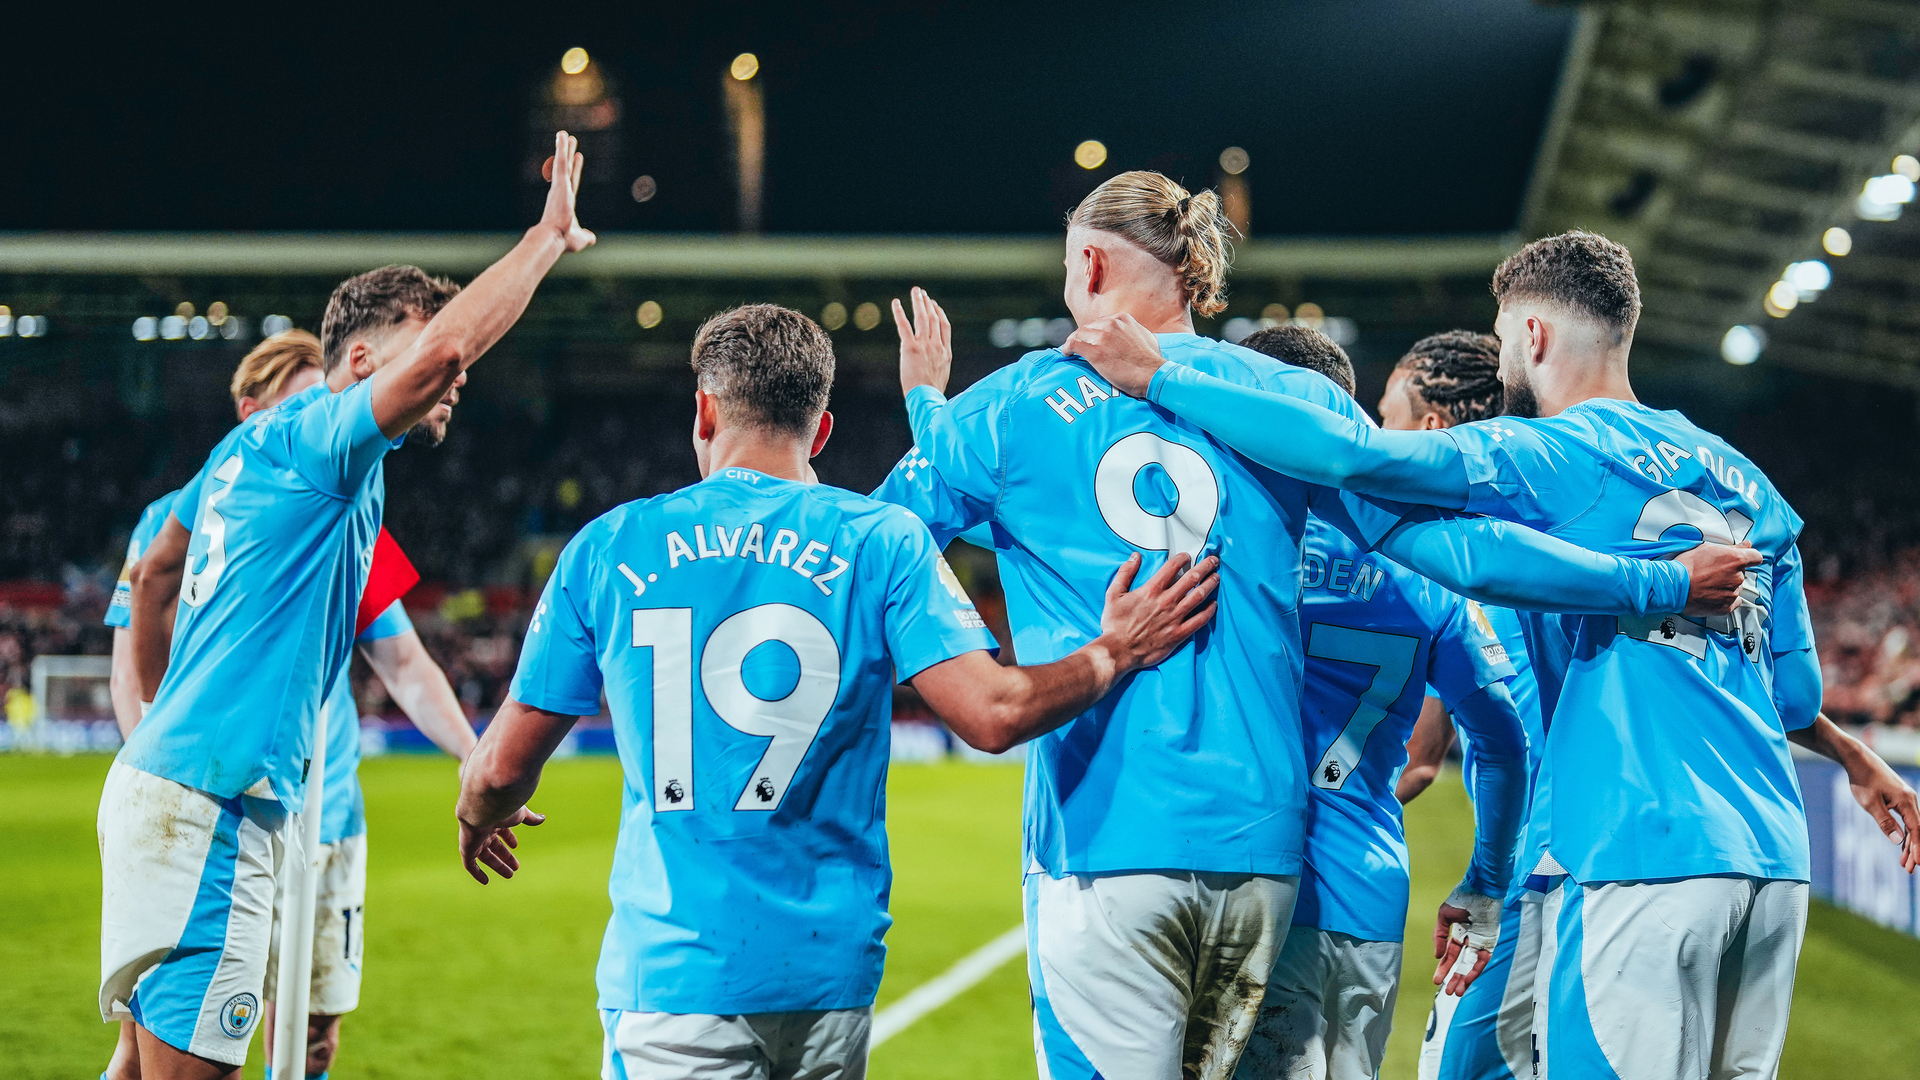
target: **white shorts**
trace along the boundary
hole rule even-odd
[[[721,1015],[602,1010],[603,1046],[602,1080],[644,1080],[655,1077],[697,1078],[701,1080],[865,1080],[873,1009],[869,1006],[857,1009]]]
[[[357,1009],[362,984],[366,879],[366,837],[364,833],[321,846],[321,873],[317,885],[309,1012],[312,1016],[338,1016]],[[279,918],[283,897],[277,892],[270,956],[265,986],[277,988],[281,925]]]
[[[1192,1080],[1223,1080],[1231,1075],[1254,1026],[1273,962],[1286,935],[1298,889],[1298,877],[1169,871],[1056,877],[1030,872],[1025,883],[1030,988],[1035,1012],[1035,1042],[1041,1080],[1163,1080],[1184,1075]]]
[[[1236,1080],[1369,1080],[1377,1076],[1391,1029],[1401,970],[1402,943],[1398,941],[1368,941],[1337,932],[1297,924],[1291,928],[1269,978],[1258,1021],[1235,1074]]]
[[[244,795],[226,799],[115,762],[103,790],[97,826],[103,871],[100,1012],[106,1022],[132,1019],[169,1046],[216,1062],[241,1065],[260,1015],[273,908],[274,882],[289,818],[278,802]]]
[[[1621,882],[1580,885],[1563,878],[1554,943],[1543,949],[1542,964],[1550,969],[1546,1007],[1536,1012],[1535,1038],[1541,1049],[1539,1073],[1548,1076],[1550,1064],[1568,1076],[1662,1080],[1772,1079],[1777,1072],[1789,1016],[1797,958],[1807,922],[1808,886],[1805,882],[1725,876],[1658,882]]]

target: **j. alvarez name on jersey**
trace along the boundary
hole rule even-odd
[[[851,569],[851,562],[832,552],[830,544],[804,537],[791,528],[770,528],[765,522],[696,524],[692,528],[692,542],[679,530],[668,530],[663,539],[669,571],[685,563],[714,558],[749,559],[763,565],[777,565],[810,580],[824,595],[833,595],[834,589],[828,585]]]

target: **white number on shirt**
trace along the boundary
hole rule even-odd
[[[1362,694],[1352,715],[1314,768],[1312,784],[1326,790],[1340,790],[1357,767],[1368,738],[1394,702],[1402,696],[1413,673],[1420,639],[1410,636],[1355,629],[1316,622],[1310,628],[1307,655],[1315,658],[1371,666],[1376,669],[1368,689]]]
[[[1220,498],[1218,482],[1205,458],[1191,447],[1139,431],[1115,442],[1103,455],[1097,467],[1095,481],[1096,502],[1106,522],[1115,534],[1136,548],[1186,554],[1197,559],[1217,516]],[[1176,503],[1169,514],[1159,514],[1141,505],[1135,487],[1138,474],[1149,465],[1159,465],[1176,491]]]
[[[655,813],[695,809],[692,763],[691,638],[691,608],[665,609],[635,609],[632,613],[632,648],[652,647],[654,784],[652,804]]]
[[[1740,601],[1732,615],[1696,619],[1677,614],[1654,613],[1640,617],[1620,617],[1617,622],[1618,632],[1640,640],[1675,648],[1701,660],[1707,655],[1707,629],[1734,637],[1748,658],[1757,662],[1764,631],[1765,614],[1755,601],[1758,597],[1757,575],[1748,570]],[[1708,542],[1731,545],[1745,541],[1755,522],[1737,510],[1727,513],[1689,490],[1671,489],[1648,500],[1634,526],[1633,539],[1641,541],[1659,541],[1675,527],[1692,527]]]
[[[216,481],[221,485],[208,495],[197,524],[197,532],[205,538],[204,562],[199,570],[192,569],[190,558],[181,583],[181,601],[196,609],[209,599],[220,582],[228,563],[226,542],[227,522],[216,506],[230,491],[242,468],[242,459],[236,454],[225,460],[210,474],[209,481]]]
[[[708,638],[700,657],[701,686],[716,715],[736,731],[770,740],[734,804],[734,810],[772,811],[779,808],[794,776],[837,698],[840,680],[840,653],[832,634],[813,614],[788,604],[764,604],[738,612],[721,623]],[[695,808],[692,754],[692,608],[670,609],[636,609],[633,613],[633,648],[653,647],[654,812]],[[799,677],[794,689],[778,700],[760,699],[747,686],[741,669],[749,653],[769,641],[781,642],[793,651],[799,662]]]

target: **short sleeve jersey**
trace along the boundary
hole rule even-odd
[[[1679,415],[1613,399],[1592,399],[1547,419],[1502,418],[1447,429],[1464,456],[1471,488],[1468,510],[1522,522],[1594,551],[1643,557],[1670,557],[1704,540],[1752,543],[1766,559],[1748,574],[1751,600],[1731,617],[1696,619],[1672,612],[1637,618],[1523,615],[1546,734],[1539,784],[1551,794],[1542,844],[1580,882],[1661,879],[1722,874],[1808,880],[1808,840],[1800,793],[1772,688],[1773,656],[1813,645],[1795,543],[1802,522],[1759,469],[1730,445]]]
[[[1105,590],[1120,562],[1138,551],[1144,578],[1175,553],[1222,557],[1217,618],[1159,665],[1133,674],[1092,710],[1030,744],[1025,803],[1025,863],[1052,875],[1158,869],[1286,875],[1300,871],[1306,795],[1300,749],[1300,545],[1310,509],[1342,520],[1377,542],[1405,509],[1341,495],[1256,466],[1198,427],[1151,403],[1117,393],[1084,361],[1043,349],[984,378],[942,407],[954,423],[938,444],[917,444],[874,494],[920,514],[940,543],[991,521],[1018,657],[1029,664],[1055,661],[1098,635]],[[1165,357],[1237,384],[1298,396],[1366,424],[1358,405],[1324,377],[1227,343],[1188,334],[1159,335]]]
[[[1476,605],[1379,555],[1363,552],[1341,533],[1316,520],[1309,522],[1303,556],[1300,620],[1306,648],[1304,730],[1310,781],[1305,856],[1293,923],[1376,941],[1399,941],[1404,934],[1409,892],[1409,860],[1396,784],[1407,759],[1406,747],[1430,686],[1449,709],[1514,672]]]
[[[601,1008],[719,1014],[857,1008],[872,1004],[880,979],[891,877],[883,825],[894,682],[967,652],[993,648],[994,640],[919,519],[897,507],[828,486],[795,483],[732,467],[680,491],[620,506],[587,525],[564,549],[531,620],[510,696],[533,708],[573,715],[597,715],[604,693],[626,782],[611,884],[613,908],[596,975]]]
[[[267,779],[272,794],[290,807],[303,804],[305,766],[312,756],[313,721],[348,658],[354,634],[354,616],[379,526],[384,496],[382,461],[392,446],[373,418],[369,384],[363,381],[335,395],[322,383],[246,419],[214,448],[201,472],[181,492],[172,511],[192,532],[167,672],[150,709],[120,754],[128,765],[228,799]]]
[[[363,794],[356,771],[362,757],[358,708],[352,692],[350,663],[343,665],[326,703],[328,725],[327,736],[325,784],[322,796],[321,842],[330,844],[366,832]],[[401,602],[395,600],[354,639],[357,645],[398,636],[414,628]]]
[[[106,626],[116,628],[130,628],[131,590],[130,576],[133,567],[158,535],[169,515],[176,496],[180,493],[177,489],[158,498],[143,510],[130,536],[123,567],[114,587],[104,621]]]

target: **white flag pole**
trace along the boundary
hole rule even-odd
[[[282,1080],[304,1080],[307,1054],[307,1024],[310,998],[317,885],[320,874],[320,838],[328,733],[328,710],[323,704],[315,721],[305,797],[297,835],[290,836],[282,862],[285,881],[281,911],[276,1004],[271,1067],[273,1076]]]

